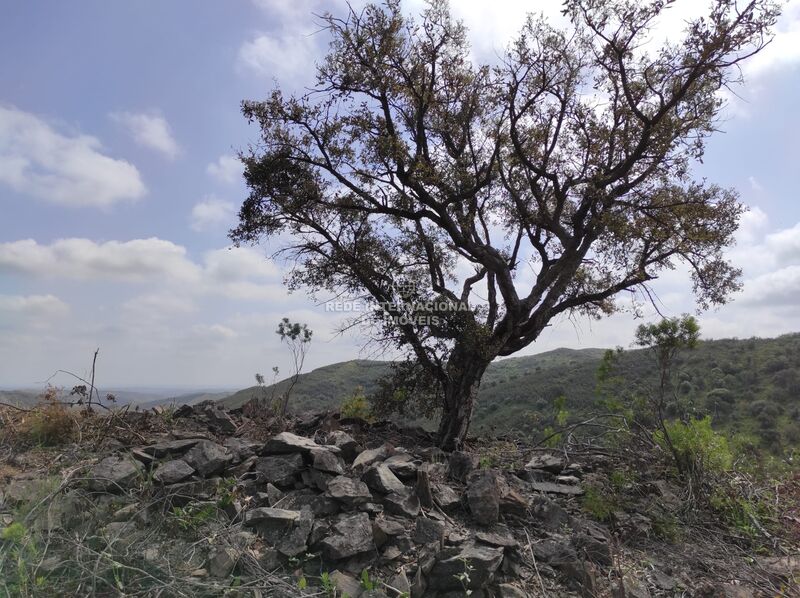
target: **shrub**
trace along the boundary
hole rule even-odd
[[[50,388],[46,391],[37,405],[25,419],[20,428],[21,433],[35,443],[46,445],[58,445],[67,442],[72,436],[75,426],[75,422],[70,415],[68,407],[58,401],[55,389]]]
[[[361,386],[358,386],[353,395],[343,401],[340,407],[340,413],[343,418],[358,418],[369,421],[372,419],[372,410]]]
[[[702,475],[706,473],[717,473],[728,470],[732,467],[733,458],[726,438],[711,429],[711,417],[707,416],[701,419],[692,419],[687,423],[679,421],[666,422],[665,426],[681,470],[697,475]],[[668,449],[668,445],[662,431],[657,431],[654,436],[657,443],[664,449]]]
[[[606,522],[612,519],[616,507],[616,503],[602,491],[590,486],[586,488],[585,494],[582,499],[582,509],[597,520],[602,522]]]

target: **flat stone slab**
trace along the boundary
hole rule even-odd
[[[265,445],[262,452],[265,454],[280,454],[300,452],[303,453],[308,453],[314,450],[325,449],[336,454],[341,452],[338,447],[326,445],[319,445],[312,439],[294,434],[289,432],[282,432],[268,440]]]
[[[574,485],[561,484],[549,482],[533,482],[530,484],[532,489],[539,492],[553,494],[572,495],[576,496],[583,495],[584,491],[582,487]]]

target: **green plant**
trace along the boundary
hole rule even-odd
[[[287,411],[290,395],[299,378],[313,333],[306,324],[301,324],[297,322],[292,322],[289,318],[285,317],[279,323],[276,332],[282,342],[286,344],[293,364],[294,371],[290,379],[289,384],[285,391],[280,404],[280,416],[285,417]],[[277,377],[277,368],[272,370]]]
[[[376,582],[370,578],[369,572],[367,569],[363,569],[360,577],[360,581],[362,588],[366,591],[370,591],[376,589]]]
[[[0,540],[13,544],[20,544],[25,539],[27,532],[25,526],[18,522],[14,522],[5,528],[0,533]]]
[[[340,408],[340,413],[343,418],[359,418],[368,421],[373,421],[372,409],[364,393],[363,387],[357,386],[353,394],[342,402]]]
[[[326,596],[335,596],[336,589],[334,584],[330,577],[330,574],[326,571],[321,573],[320,579],[320,583],[324,592]]]
[[[610,499],[603,492],[596,488],[590,486],[586,488],[585,493],[582,499],[582,508],[596,520],[604,522],[609,521],[612,517],[617,505],[614,500]]]
[[[651,517],[653,534],[658,537],[666,541],[673,543],[677,542],[680,538],[681,534],[681,528],[677,519],[674,515],[667,513],[656,513]]]
[[[680,470],[696,477],[701,477],[707,474],[721,473],[730,469],[733,462],[733,457],[726,438],[712,429],[710,415],[700,419],[692,419],[685,423],[681,421],[665,422],[665,431],[669,436],[658,430],[654,436],[654,440],[663,448],[667,448],[668,442]]]
[[[457,579],[461,584],[466,596],[472,595],[473,591],[468,587],[471,583],[471,572],[475,569],[471,564],[466,558],[461,558],[464,568],[464,572],[454,575],[455,579]]]
[[[173,507],[172,514],[178,526],[185,531],[196,530],[216,516],[217,512],[217,507],[213,504],[206,504],[202,505],[189,505],[185,507]]]

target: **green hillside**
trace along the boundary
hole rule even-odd
[[[772,339],[718,340],[700,342],[697,349],[679,358],[675,372],[678,394],[682,402],[698,415],[711,413],[717,427],[732,432],[753,436],[753,442],[772,449],[800,444],[800,334],[791,334]],[[571,421],[597,408],[596,371],[605,350],[599,349],[559,349],[541,354],[497,361],[488,370],[482,383],[472,431],[476,433],[493,431],[498,433],[511,432],[533,433],[552,423],[554,400],[564,396]],[[388,362],[357,360],[322,367],[301,376],[293,392],[290,408],[296,411],[325,408],[335,408],[360,385],[368,395],[376,386],[376,381],[388,371]],[[624,352],[621,363],[629,378],[638,384],[654,379],[654,367],[647,351],[633,350]],[[263,389],[256,386],[237,392],[221,401],[230,408],[241,406],[259,393],[272,394],[272,386]],[[279,397],[289,383],[282,381],[275,388]]]

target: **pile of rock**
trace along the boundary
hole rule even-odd
[[[211,498],[222,479],[235,479],[235,491],[225,507],[233,526],[249,539],[243,543],[259,561],[275,568],[314,556],[320,570],[331,571],[331,582],[353,598],[368,591],[358,579],[365,569],[382,582],[371,596],[464,596],[527,596],[515,583],[521,577],[531,577],[529,555],[538,560],[538,574],[563,575],[577,587],[592,589],[593,567],[611,565],[608,533],[601,527],[573,517],[545,494],[579,494],[575,467],[570,470],[554,456],[537,457],[518,475],[479,467],[476,456],[458,451],[447,456],[434,447],[410,451],[387,444],[365,450],[344,430],[332,430],[313,439],[288,432],[277,434],[264,444],[231,436],[221,444],[207,438],[178,438],[139,447],[103,459],[91,470],[89,487],[98,492],[122,492],[137,484],[146,473],[171,508]],[[233,573],[243,549],[231,544],[211,550],[205,566],[210,575],[223,576]],[[557,476],[555,480],[543,480],[543,476]],[[253,533],[260,548],[254,550]]]

